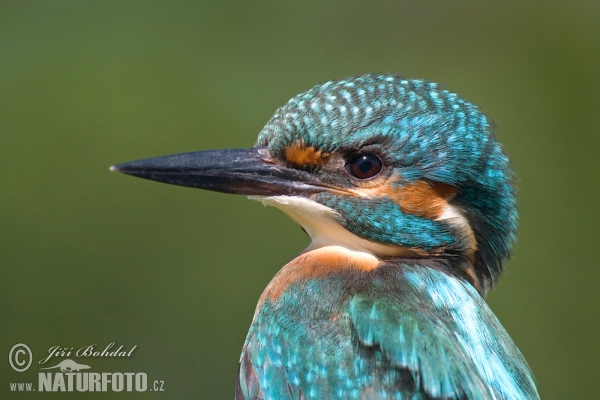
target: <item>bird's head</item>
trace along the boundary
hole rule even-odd
[[[490,122],[476,107],[433,83],[421,80],[408,80],[396,75],[369,74],[320,84],[293,98],[273,115],[261,132],[254,148],[197,152],[142,160],[118,165],[112,168],[127,174],[168,183],[250,196],[283,210],[302,226],[312,239],[310,249],[332,246],[371,255],[383,260],[398,258],[437,258],[468,279],[483,293],[498,278],[515,236],[516,216],[514,190],[509,162],[490,129]]]

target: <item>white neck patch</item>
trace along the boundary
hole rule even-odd
[[[474,253],[477,249],[477,242],[473,231],[470,224],[467,219],[463,214],[460,209],[449,204],[447,204],[442,214],[437,220],[440,221],[444,220],[453,227],[457,228],[460,233],[468,244],[465,249],[468,256],[472,258]]]

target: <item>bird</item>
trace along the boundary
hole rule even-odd
[[[150,158],[114,165],[111,170],[159,182],[245,196],[282,210],[310,236],[310,245],[278,271],[260,297],[240,358],[235,399],[539,399],[536,384],[526,360],[485,301],[486,293],[496,286],[515,241],[517,221],[515,178],[507,155],[496,138],[493,123],[478,107],[437,83],[390,74],[372,73],[324,82],[292,98],[271,116],[252,148],[202,151]]]

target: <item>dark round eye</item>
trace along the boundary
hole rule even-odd
[[[372,178],[379,174],[382,171],[383,167],[382,161],[375,155],[368,154],[366,155],[359,155],[354,157],[347,162],[345,166],[347,173],[358,179],[367,179]]]

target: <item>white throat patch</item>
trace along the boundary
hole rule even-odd
[[[390,256],[397,256],[405,252],[403,247],[378,244],[359,237],[346,229],[341,225],[343,218],[337,211],[309,199],[297,196],[249,196],[250,199],[260,201],[266,206],[273,206],[283,211],[297,223],[302,226],[312,240],[310,245],[303,251],[307,252],[326,247],[331,247],[354,253],[354,257],[371,257],[376,258]]]

